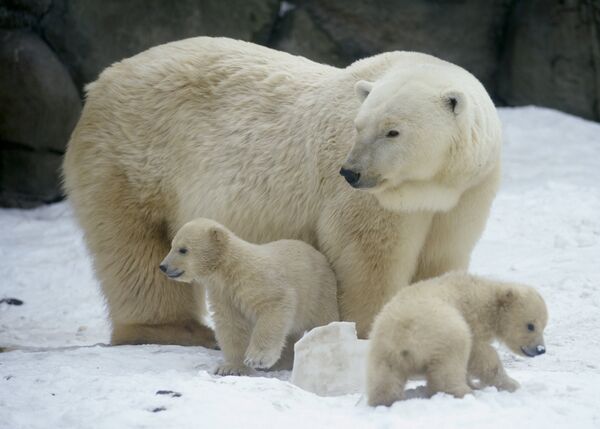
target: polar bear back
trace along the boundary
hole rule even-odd
[[[110,157],[115,168],[126,172],[129,182],[146,205],[170,213],[167,220],[174,232],[186,222],[198,216],[218,219],[247,241],[264,243],[285,237],[300,239],[315,244],[314,225],[329,194],[352,192],[337,173],[352,144],[354,133],[353,121],[360,104],[354,94],[353,86],[359,78],[375,79],[395,67],[414,69],[415,65],[445,67],[449,70],[464,70],[429,55],[411,52],[392,52],[362,60],[345,69],[318,64],[306,59],[243,42],[222,38],[199,37],[160,46],[120,62],[105,70],[97,81],[88,86],[85,110],[96,112],[85,117],[104,117],[103,129],[87,133],[90,141],[88,165],[96,164],[99,152]],[[78,134],[97,124],[80,124]],[[372,199],[370,195],[355,195],[369,204]],[[242,212],[231,207],[245,207]]]

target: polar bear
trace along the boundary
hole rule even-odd
[[[528,286],[490,280],[460,272],[453,272],[442,276],[417,283],[401,290],[382,310],[375,320],[371,334],[367,362],[367,396],[370,405],[389,405],[404,398],[404,387],[410,376],[425,375],[427,382],[427,394],[432,395],[438,392],[445,392],[460,398],[471,391],[471,387],[495,386],[500,390],[515,391],[520,385],[507,375],[496,351],[490,344],[495,338],[507,345],[510,350],[519,355],[531,357],[546,353],[543,334],[548,318],[545,302],[536,290]],[[477,385],[471,377],[479,379]]]
[[[464,69],[431,56],[413,52],[389,52],[361,60],[342,70],[249,43],[223,38],[198,37],[159,46],[108,67],[87,89],[86,104],[68,145],[64,163],[64,185],[83,232],[110,312],[113,344],[133,343],[212,344],[212,333],[202,322],[204,299],[200,288],[190,288],[164,277],[156,269],[177,229],[197,216],[214,219],[248,242],[263,243],[280,239],[299,239],[312,245],[326,256],[337,276],[341,318],[356,322],[359,337],[366,338],[375,315],[400,287],[453,270],[467,268],[471,252],[484,227],[500,176],[501,127],[494,105],[480,82]]]
[[[222,225],[210,219],[199,218],[185,224],[175,235],[169,253],[160,265],[160,270],[173,280],[189,283],[197,280],[206,287],[215,325],[215,335],[227,361],[216,369],[218,375],[235,375],[248,374],[252,368],[265,369],[271,368],[279,359],[287,339],[290,347],[307,330],[339,320],[336,278],[325,257],[311,246],[299,240],[280,240],[260,245],[249,243],[239,238]]]

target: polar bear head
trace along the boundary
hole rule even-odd
[[[536,290],[527,286],[515,285],[506,290],[500,290],[497,297],[498,309],[498,318],[497,322],[499,339],[515,353],[523,356],[532,357],[542,354],[546,351],[543,334],[547,323],[548,317],[547,309],[544,300]]]
[[[171,279],[183,282],[189,282],[212,273],[219,267],[225,253],[229,239],[229,233],[221,224],[209,219],[199,218],[185,224],[176,234],[172,241],[171,250],[159,266],[160,270]]]
[[[351,186],[373,193],[385,208],[402,211],[425,210],[444,211],[452,208],[466,189],[481,181],[499,161],[500,126],[494,106],[480,83],[464,69],[448,64],[447,66],[431,65],[417,67],[410,70],[392,70],[375,82],[360,80],[355,85],[355,91],[362,103],[355,118],[356,140],[340,172]]]

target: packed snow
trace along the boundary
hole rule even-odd
[[[109,330],[104,303],[68,202],[32,210],[0,209],[0,299],[16,298],[24,303],[0,301],[0,346],[7,350],[0,354],[0,427],[9,429],[32,428],[115,428],[138,427],[276,428],[391,427],[424,428],[600,428],[600,125],[551,110],[530,107],[500,110],[505,135],[503,183],[483,237],[474,251],[471,272],[531,284],[539,288],[548,303],[550,318],[546,333],[547,354],[530,360],[501,351],[508,373],[523,385],[515,394],[488,388],[459,400],[440,393],[431,399],[410,399],[389,407],[368,408],[360,392],[324,398],[289,383],[290,372],[260,373],[252,377],[216,377],[210,372],[221,359],[221,352],[202,348],[155,345],[108,347]],[[320,360],[320,370],[325,375],[331,362]]]

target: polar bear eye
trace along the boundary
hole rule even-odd
[[[535,328],[534,324],[530,323],[528,324],[527,325],[527,329],[532,332],[536,329]]]
[[[179,254],[183,254],[181,255],[187,254],[188,250],[187,248],[183,247],[178,249]]]
[[[387,132],[386,137],[391,137],[389,138],[397,137],[399,134],[400,133],[396,130],[391,130]]]

